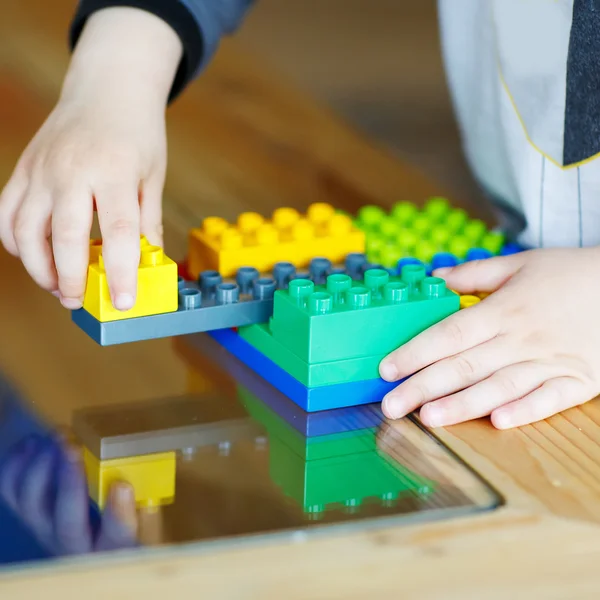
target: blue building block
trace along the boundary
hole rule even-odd
[[[308,278],[318,284],[333,272],[347,274],[356,279],[362,278],[362,267],[367,260],[360,254],[349,254],[344,265],[335,266],[326,258],[316,258],[311,261],[308,272],[298,273],[291,263],[282,262],[275,265],[272,273],[263,278],[255,268],[245,267],[238,270],[235,280],[224,280],[220,274],[214,271],[206,271],[201,274],[198,283],[179,279],[179,309],[174,312],[102,323],[83,308],[72,312],[72,321],[99,344],[105,346],[183,335],[268,322],[273,313],[273,296],[276,289],[286,289],[291,279]]]
[[[214,361],[237,381],[265,403],[296,430],[306,437],[312,437],[359,430],[378,426],[384,419],[380,402],[358,406],[308,413],[252,370],[229,351],[230,342],[239,337],[233,330],[223,330],[205,334],[199,334],[186,338],[186,342]]]
[[[264,379],[306,411],[313,412],[372,403],[381,401],[386,393],[397,386],[400,382],[390,383],[378,378],[376,379],[357,382],[337,384],[312,388],[306,387],[240,337],[237,333],[229,330],[220,330],[208,333],[211,337],[220,343],[232,354],[238,358]]]

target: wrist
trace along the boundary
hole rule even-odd
[[[161,111],[165,108],[175,75],[182,57],[182,45],[179,37],[171,27],[159,18],[142,10],[126,7],[114,7],[100,10],[89,18],[77,43],[63,87],[61,97],[86,103],[91,99],[143,100],[146,104],[154,102]]]

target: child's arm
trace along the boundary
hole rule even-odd
[[[180,92],[210,58],[221,35],[232,29],[244,13],[249,0],[223,0],[217,4],[209,0],[136,0],[131,2],[82,0],[73,25],[72,39],[76,45],[58,103],[22,155],[0,198],[0,239],[8,251],[21,259],[26,269],[37,283],[60,298],[63,305],[70,309],[81,308],[86,281],[90,233],[95,202],[104,245],[103,253],[113,304],[122,311],[131,308],[135,302],[140,233],[146,234],[152,244],[162,244],[161,200],[166,168],[165,108],[169,98]]]

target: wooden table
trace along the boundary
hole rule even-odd
[[[500,490],[507,500],[506,506],[493,513],[460,520],[311,540],[305,543],[198,553],[171,553],[124,562],[116,558],[72,568],[67,562],[41,571],[8,575],[0,580],[2,598],[64,598],[71,589],[91,600],[110,597],[114,599],[188,597],[228,598],[354,598],[391,596],[401,598],[598,598],[600,550],[600,412],[598,403],[589,403],[547,421],[512,431],[498,432],[484,419],[440,431],[441,438]],[[230,219],[245,208],[265,212],[286,205],[302,208],[310,201],[324,200],[350,210],[368,203],[387,205],[401,198],[418,202],[443,191],[266,71],[232,44],[227,44],[205,77],[171,108],[169,117],[170,159],[165,207],[166,247],[173,258],[184,256],[187,230],[204,216],[220,214]],[[75,408],[91,405],[115,403],[186,392],[187,370],[168,340],[108,348],[96,347],[71,323],[68,314],[33,284],[17,261],[0,252],[0,365],[45,418],[66,427]],[[55,102],[67,57],[63,34],[72,1],[8,0],[0,25],[0,179],[5,180],[19,154]]]

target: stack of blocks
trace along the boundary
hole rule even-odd
[[[308,412],[379,402],[385,393],[398,384],[386,382],[378,376],[379,363],[386,355],[432,325],[460,309],[460,297],[448,289],[442,279],[427,276],[424,265],[409,264],[403,268],[400,277],[393,277],[384,269],[356,270],[355,261],[366,261],[363,255],[350,255],[346,262],[346,272],[327,275],[325,285],[317,285],[309,279],[292,279],[286,288],[275,292],[273,314],[268,324],[258,324],[240,328],[237,334],[230,332],[212,332],[213,337],[275,387]]]
[[[238,393],[241,401],[252,417],[264,425],[269,437],[269,463],[271,479],[278,485],[285,495],[293,499],[305,513],[317,517],[334,505],[339,505],[355,510],[368,501],[387,504],[407,496],[427,496],[434,490],[435,484],[411,471],[378,449],[376,438],[378,428],[374,426],[308,437],[298,432],[277,413],[243,386],[238,386]]]

